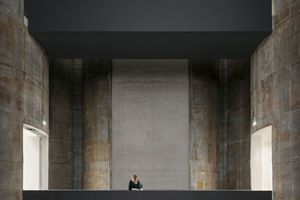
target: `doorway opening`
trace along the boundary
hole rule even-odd
[[[48,135],[41,130],[29,125],[25,124],[23,126],[23,190],[35,190],[48,189]]]
[[[254,190],[271,190],[273,189],[273,185],[272,154],[272,126],[269,126],[257,131],[253,134],[251,136],[251,189]]]

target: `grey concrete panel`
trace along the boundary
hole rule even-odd
[[[113,60],[112,85],[112,189],[117,189],[126,190],[128,186],[128,182],[133,174],[137,174],[146,189],[189,189],[188,177],[189,171],[189,102],[188,60]]]

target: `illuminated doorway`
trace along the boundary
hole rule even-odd
[[[44,132],[34,127],[24,124],[23,127],[23,190],[33,190],[48,189],[48,135]]]
[[[254,190],[272,190],[273,186],[272,159],[272,126],[268,126],[252,134],[251,139],[251,189]]]

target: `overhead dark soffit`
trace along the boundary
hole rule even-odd
[[[42,45],[51,57],[74,58],[92,58],[96,57],[119,58],[169,58],[210,57],[235,58],[249,57],[255,48],[272,30],[271,0],[150,0],[87,0],[83,1],[65,0],[25,0],[25,14],[29,20],[29,31]]]

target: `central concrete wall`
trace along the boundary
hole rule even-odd
[[[112,189],[127,189],[130,176],[137,173],[146,190],[153,189],[189,189],[189,183],[189,93],[188,60],[113,60],[112,81]]]

